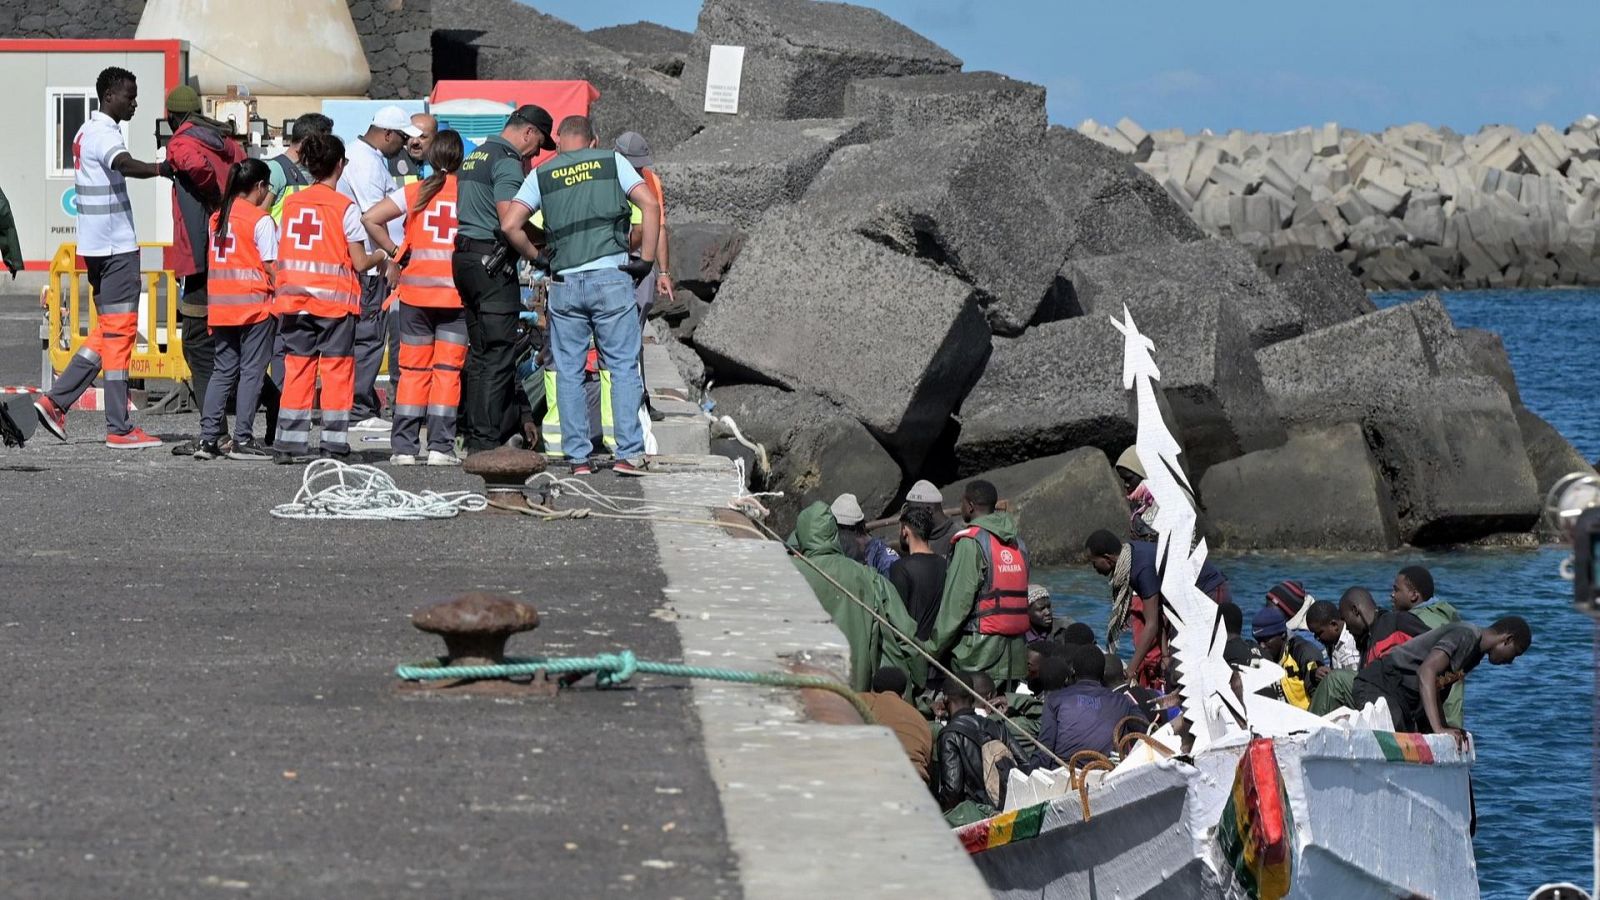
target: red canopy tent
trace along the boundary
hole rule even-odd
[[[592,103],[601,96],[589,82],[580,80],[567,81],[455,80],[437,82],[430,98],[431,104],[466,99],[489,100],[508,104],[515,107],[527,104],[538,105],[550,113],[555,124],[559,124],[564,117],[572,115],[588,115]],[[541,153],[532,158],[530,165],[535,166],[552,156],[552,153]]]

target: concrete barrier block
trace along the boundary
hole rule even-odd
[[[751,227],[768,209],[797,201],[832,154],[839,148],[862,141],[867,134],[860,121],[834,119],[775,122],[739,119],[723,121],[659,156],[659,172],[672,215],[690,220],[725,222],[741,227]]]
[[[863,120],[873,138],[937,127],[986,127],[1017,138],[1037,138],[1047,127],[1044,87],[991,72],[979,71],[857,79],[850,82],[844,94],[844,117]]]
[[[1221,151],[1212,146],[1203,146],[1196,151],[1183,182],[1185,190],[1192,196],[1197,195],[1204,184],[1215,177],[1214,170],[1221,162]]]
[[[1122,484],[1105,452],[1092,446],[984,472],[973,477],[990,481],[1018,518],[1020,527],[1025,530],[1031,565],[1060,565],[1085,561],[1085,543],[1091,533],[1102,528],[1119,534],[1127,530],[1130,513]],[[971,477],[942,487],[946,506],[958,506]]]

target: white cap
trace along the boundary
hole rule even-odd
[[[401,131],[409,137],[418,137],[422,135],[422,130],[412,123],[410,115],[397,105],[390,105],[380,108],[376,113],[372,121],[372,127],[390,130]]]
[[[865,517],[857,497],[849,492],[841,495],[831,505],[830,510],[837,523],[844,526],[856,525],[864,521]]]
[[[906,497],[906,503],[926,503],[943,504],[943,498],[937,487],[927,480],[920,480],[912,485]]]

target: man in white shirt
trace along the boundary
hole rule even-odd
[[[104,407],[107,423],[106,445],[114,450],[159,447],[162,442],[130,423],[128,416],[128,368],[136,336],[140,285],[140,256],[125,178],[171,177],[170,167],[136,160],[127,149],[120,123],[131,120],[137,108],[137,82],[132,72],[111,66],[100,73],[95,84],[100,106],[80,128],[74,140],[75,188],[77,199],[77,254],[84,258],[98,316],[95,329],[47,394],[33,403],[41,424],[60,440],[66,440],[66,413],[104,367]]]
[[[363,137],[347,145],[347,166],[339,181],[338,190],[354,200],[362,215],[398,188],[390,169],[390,159],[401,152],[408,138],[418,137],[423,133],[400,107],[391,105],[379,109]],[[381,309],[389,288],[379,268],[375,268],[362,275],[363,293],[361,314],[356,326],[355,345],[355,399],[352,414],[352,430],[390,432],[391,423],[382,419],[375,384],[388,341],[387,315]],[[403,233],[392,221],[389,226],[391,239],[396,243],[403,241]],[[397,361],[390,353],[389,369],[392,384],[399,376]],[[370,253],[375,247],[368,240],[365,246]]]

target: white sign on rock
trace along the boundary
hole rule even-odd
[[[705,93],[704,112],[737,114],[745,47],[741,46],[713,45],[710,50]]]

